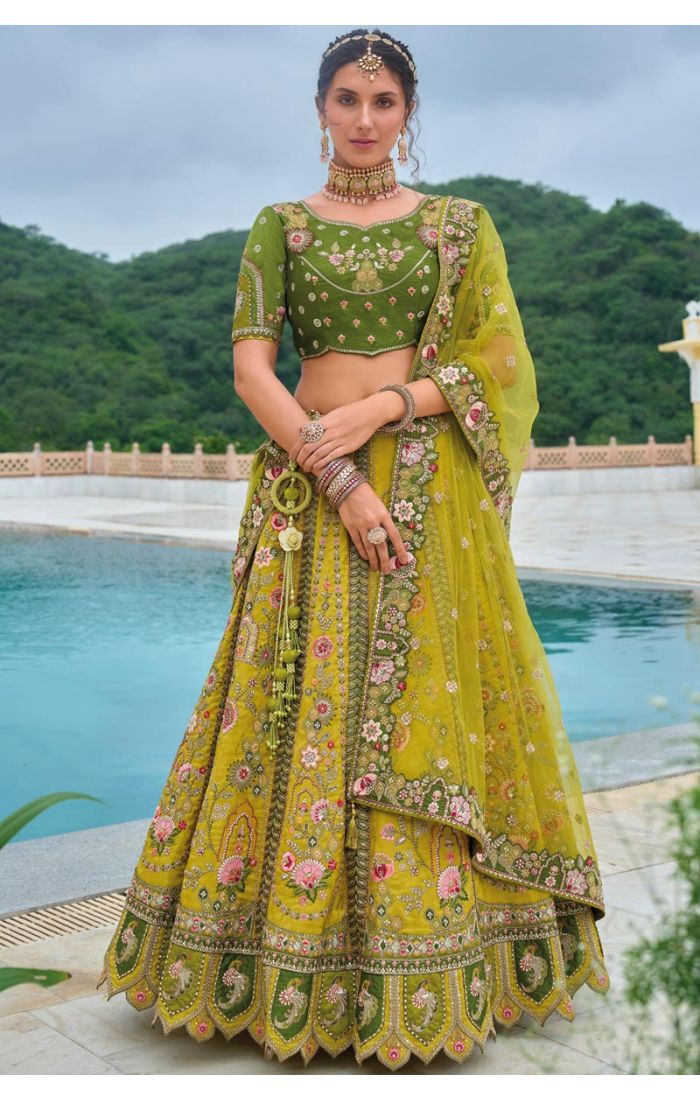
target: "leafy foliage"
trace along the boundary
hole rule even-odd
[[[83,799],[102,802],[99,798],[80,792],[55,792],[51,794],[40,796],[22,805],[15,811],[0,820],[0,849],[4,848],[21,829],[41,813],[64,800]]]
[[[0,993],[19,985],[27,983],[31,983],[41,987],[46,988],[67,980],[72,976],[71,972],[48,969],[41,969],[29,967],[0,967]]]
[[[165,440],[177,451],[191,451],[196,441],[219,452],[229,439],[242,451],[253,451],[265,434],[234,391],[228,332],[237,274],[246,231],[224,231],[113,263],[102,254],[83,254],[41,234],[36,226],[15,227],[0,223],[0,450],[29,450],[36,440],[46,449],[82,449],[90,438],[99,449],[107,439],[115,450],[126,450],[137,440],[144,450],[159,450]],[[579,443],[605,443],[612,433],[622,442],[644,442],[650,433],[660,442],[680,440],[692,430],[686,368],[677,357],[657,352],[657,344],[680,337],[685,302],[699,296],[700,235],[687,230],[664,211],[646,203],[616,202],[605,214],[592,209],[584,199],[544,187],[485,175],[421,188],[430,193],[452,193],[480,201],[490,209],[506,247],[512,282],[537,370],[541,409],[533,430],[537,445],[564,445],[572,434]],[[292,391],[300,369],[287,325],[278,360],[278,376]]]
[[[658,930],[647,935],[626,953],[626,998],[632,1004],[647,1010],[650,1016],[669,1016],[671,1038],[665,1044],[651,1043],[644,1062],[652,1061],[653,1071],[666,1074],[699,1074],[700,1070],[700,782],[669,804],[671,830],[676,839],[672,853],[678,864],[678,876],[684,887],[684,903],[679,912],[659,912]],[[700,741],[698,755],[700,761]]]
[[[23,805],[0,821],[0,849],[4,848],[19,831],[39,814],[57,803],[69,799],[86,799],[101,802],[99,798],[79,792],[57,792],[47,795],[41,796]],[[21,984],[30,983],[43,987],[47,987],[69,979],[72,975],[70,972],[32,967],[10,967],[0,967],[0,993]]]

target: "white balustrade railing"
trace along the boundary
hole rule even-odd
[[[97,451],[90,440],[84,450],[68,451],[43,451],[38,442],[30,452],[0,452],[0,477],[86,474],[98,476],[121,476],[234,480],[248,480],[255,454],[239,454],[230,443],[223,454],[204,454],[201,443],[196,445],[193,453],[172,453],[169,443],[164,443],[160,452],[141,452],[138,442],[133,444],[129,452],[114,452],[108,442]],[[577,469],[693,465],[693,444],[691,435],[686,435],[683,443],[657,443],[653,435],[644,444],[624,444],[611,437],[606,445],[578,445],[572,435],[565,447],[538,447],[531,441],[524,470]]]

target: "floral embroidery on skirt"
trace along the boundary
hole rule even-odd
[[[442,1050],[460,1063],[500,1025],[512,1027],[524,1012],[542,1022],[553,1012],[573,1018],[572,994],[584,983],[605,993],[608,980],[595,921],[604,913],[600,877],[573,759],[544,651],[527,613],[501,518],[451,412],[421,419],[399,439],[377,433],[354,456],[377,492],[393,509],[416,559],[414,572],[393,587],[360,559],[339,517],[315,488],[311,504],[293,521],[305,534],[296,559],[295,592],[301,610],[298,700],[274,757],[266,746],[265,709],[269,701],[282,564],[278,533],[286,521],[270,502],[270,484],[285,465],[286,453],[268,439],[256,453],[232,569],[233,603],[226,627],[155,810],[100,977],[108,998],[122,991],[136,1009],[152,1009],[166,1032],[182,1026],[197,1040],[208,1040],[217,1028],[229,1039],[243,1028],[281,1060],[298,1052],[307,1063],[320,1046],[334,1055],[352,1046],[359,1062],[372,1055],[396,1069],[413,1054],[426,1063]],[[347,846],[347,825],[354,804],[358,846]],[[381,614],[373,617],[382,587]]]

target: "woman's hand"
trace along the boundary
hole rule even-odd
[[[314,443],[305,443],[300,435],[289,451],[289,456],[306,472],[318,476],[331,459],[352,453],[368,440],[385,421],[380,417],[378,404],[369,397],[340,406],[322,415],[320,421],[325,429],[322,438]],[[319,422],[310,420],[309,424]]]
[[[384,573],[390,573],[393,569],[406,564],[415,559],[402,540],[398,530],[388,510],[381,499],[366,481],[355,488],[341,503],[338,508],[338,513],[350,535],[359,555],[369,563],[370,568],[379,569]],[[384,526],[388,535],[388,540],[378,544],[370,543],[367,538],[368,531],[374,526]],[[390,556],[388,548],[389,539],[394,549],[394,555]]]

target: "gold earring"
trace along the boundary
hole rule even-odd
[[[405,166],[408,162],[408,147],[405,138],[406,130],[405,126],[402,126],[400,131],[401,135],[398,142],[398,161],[400,165]]]
[[[329,160],[329,140],[326,131],[326,124],[324,123],[321,128],[323,132],[321,142],[321,150],[319,159],[323,163],[327,163]]]

